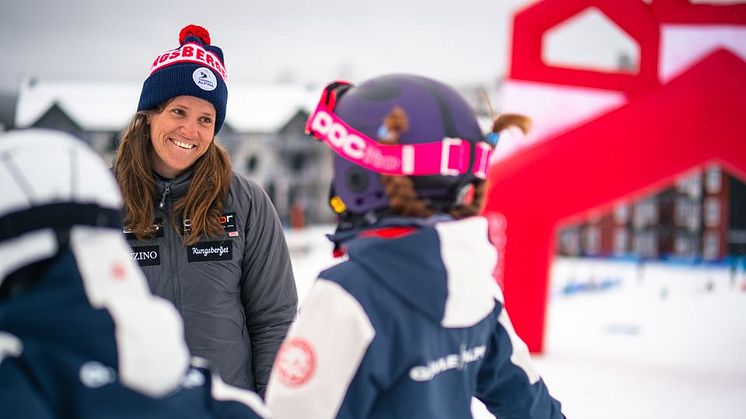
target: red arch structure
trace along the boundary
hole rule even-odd
[[[711,162],[717,162],[730,172],[746,179],[746,63],[729,52],[721,49],[669,84],[652,90],[626,105],[577,129],[521,151],[492,168],[489,179],[491,187],[485,213],[499,213],[506,220],[503,270],[502,276],[507,306],[519,334],[534,352],[542,351],[548,283],[548,274],[557,226],[564,220],[590,210],[611,206],[614,202],[672,182],[676,175]]]
[[[743,25],[746,17],[746,5],[741,4],[727,5],[728,6],[709,4],[693,4],[686,0],[655,0],[650,6],[653,13],[658,21],[668,23],[697,24],[718,24]]]
[[[544,82],[606,88],[624,91],[630,99],[627,104],[573,130],[525,148],[492,167],[489,175],[490,189],[485,214],[500,220],[506,238],[500,252],[501,263],[496,274],[503,284],[507,306],[517,331],[533,352],[542,352],[548,285],[548,275],[558,227],[567,219],[577,217],[589,211],[610,209],[615,202],[637,196],[671,183],[676,176],[695,168],[715,162],[740,178],[746,177],[746,61],[726,50],[718,50],[704,58],[678,77],[663,85],[649,78],[645,56],[641,57],[641,79],[609,78],[607,74],[550,67],[540,62],[540,50],[535,50],[535,39],[553,26],[590,6],[595,6],[607,13],[618,0],[601,1],[560,0],[540,2],[516,16],[514,43],[520,45],[529,38],[529,57],[513,63],[512,77]],[[692,21],[698,12],[709,13],[713,21],[746,24],[746,7],[728,6],[713,10],[711,5],[693,12],[682,0],[655,1],[648,7],[638,0],[632,2],[650,8],[648,12],[662,22],[670,15],[673,22]],[[541,25],[526,25],[524,20],[539,8],[543,14],[552,14],[552,7],[557,7],[560,18],[543,19]],[[614,20],[623,27],[631,21],[625,18]],[[638,42],[658,42],[658,35],[647,41],[638,37]],[[613,13],[625,13],[614,9]]]
[[[643,91],[650,87],[658,84],[657,71],[659,55],[659,25],[644,3],[640,1],[577,0],[542,1],[516,15],[513,24],[514,47],[512,51],[509,77],[513,79],[572,85],[620,91],[628,93]],[[542,46],[543,36],[547,31],[590,7],[595,7],[601,11],[640,45],[640,59],[639,72],[635,74],[612,73],[573,68],[554,66],[544,63],[542,59]]]

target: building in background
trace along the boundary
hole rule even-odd
[[[611,210],[604,213],[593,213],[584,220],[564,227],[559,231],[556,253],[561,256],[583,257],[630,258],[645,260],[662,259],[676,261],[700,262],[721,261],[727,258],[743,257],[746,253],[746,184],[717,165],[710,165],[702,170],[698,170],[679,179],[661,191],[630,202],[619,203]]]

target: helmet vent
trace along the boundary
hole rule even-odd
[[[346,182],[351,191],[356,192],[361,192],[365,190],[368,185],[369,178],[368,174],[356,166],[353,166],[347,171]]]

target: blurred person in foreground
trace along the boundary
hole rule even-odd
[[[283,230],[271,201],[258,185],[232,170],[229,156],[215,137],[223,125],[226,113],[227,91],[223,51],[211,43],[210,34],[202,27],[190,24],[180,31],[178,48],[158,54],[153,61],[150,74],[144,82],[136,113],[121,138],[115,157],[114,172],[123,195],[125,235],[133,249],[133,257],[141,267],[153,292],[173,302],[184,319],[187,343],[192,353],[210,360],[229,384],[263,393],[275,355],[296,313],[297,295],[289,254]]]
[[[184,339],[181,318],[170,303],[151,294],[141,271],[131,259],[131,251],[121,234],[121,197],[113,177],[99,157],[80,141],[57,131],[29,130],[0,134],[0,229],[0,415],[3,419],[90,418],[258,418],[267,415],[259,395],[224,384],[218,375],[210,373],[204,360],[194,359],[192,365]]]
[[[340,81],[327,86],[306,130],[336,151],[330,204],[339,217],[338,229],[330,238],[335,244],[335,252],[348,260],[321,272],[278,354],[267,392],[267,404],[276,418],[471,418],[472,397],[478,398],[499,418],[562,418],[560,403],[553,398],[531,362],[527,347],[514,332],[493,274],[497,255],[489,240],[487,219],[478,216],[486,194],[485,178],[490,156],[500,131],[510,124],[528,125],[528,118],[507,114],[494,120],[493,132],[484,137],[472,109],[455,90],[437,81],[413,75],[392,75],[375,78],[356,87]]]

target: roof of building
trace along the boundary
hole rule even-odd
[[[120,131],[125,127],[136,110],[141,87],[139,83],[84,81],[29,80],[23,83],[19,90],[15,116],[15,126],[23,129],[34,124],[56,104],[84,129],[92,131]],[[300,110],[310,111],[316,103],[319,89],[296,85],[247,84],[230,86],[226,118],[226,122],[237,132],[264,133],[275,132],[279,129]]]

